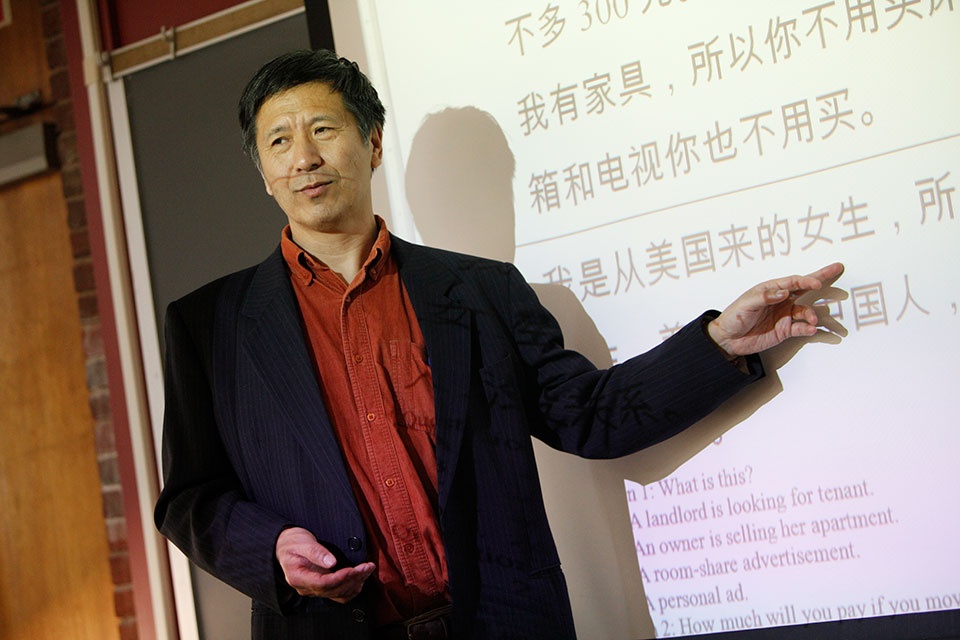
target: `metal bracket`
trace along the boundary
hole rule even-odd
[[[175,59],[177,55],[177,26],[169,27],[162,26],[160,34],[162,39],[168,43],[169,47],[169,54],[171,59]]]

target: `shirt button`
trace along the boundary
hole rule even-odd
[[[375,420],[376,419],[376,415],[373,413],[369,413],[366,415],[366,419],[371,422]]]
[[[388,487],[393,487],[395,484],[395,479],[391,478],[389,478],[385,480],[385,485]]]
[[[408,553],[412,553],[414,549],[414,545],[410,543],[407,543],[403,545],[403,547],[404,551]]]
[[[352,610],[352,616],[355,622],[359,623],[363,623],[365,619],[365,612],[361,609],[357,608]]]
[[[358,551],[362,546],[362,542],[359,537],[353,536],[348,539],[348,546],[350,550],[354,551]]]
[[[363,361],[363,356],[359,354],[358,354],[354,356],[355,362],[359,363]]]

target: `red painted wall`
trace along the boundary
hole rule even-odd
[[[187,2],[180,0],[99,0],[100,14],[104,48],[110,50],[134,43],[149,37],[158,35],[163,27],[180,26],[242,3],[242,0],[191,0]]]

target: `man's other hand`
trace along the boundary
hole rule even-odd
[[[306,529],[294,527],[283,530],[277,540],[275,553],[288,584],[302,596],[320,597],[343,603],[355,598],[360,592],[365,581],[374,572],[375,564],[368,562],[352,567],[336,568],[336,558]]]
[[[817,333],[819,321],[814,307],[797,303],[797,298],[806,293],[830,284],[842,274],[844,268],[841,263],[834,263],[806,276],[792,276],[771,280],[757,285],[745,292],[708,325],[708,333],[713,340],[730,359],[759,352],[777,345],[791,337],[811,336]]]

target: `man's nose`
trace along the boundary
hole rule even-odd
[[[324,161],[323,157],[317,145],[307,136],[297,136],[294,141],[293,157],[296,171],[311,171],[321,167]]]

